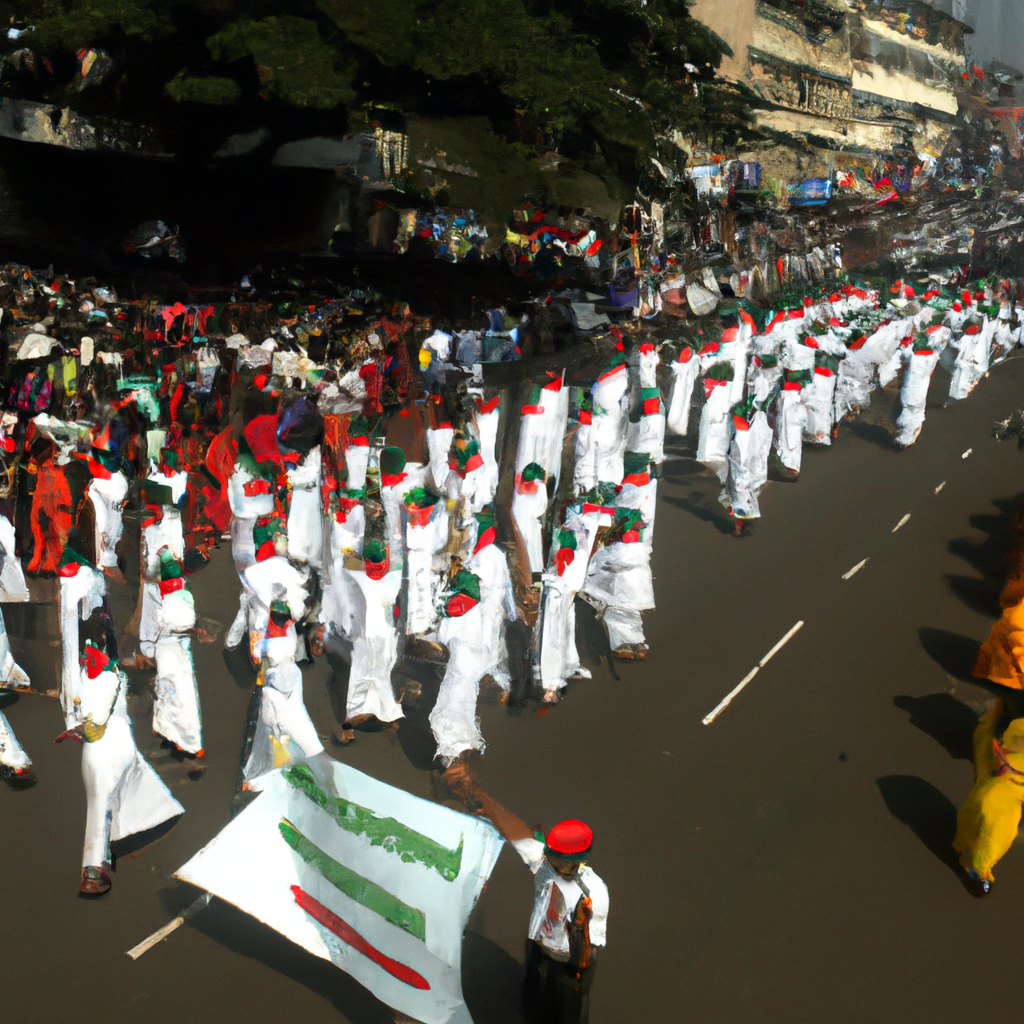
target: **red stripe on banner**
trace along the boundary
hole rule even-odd
[[[294,884],[291,888],[296,902],[303,910],[344,942],[370,959],[399,980],[415,988],[422,990],[429,990],[430,986],[426,979],[411,968],[387,956],[374,947],[349,925],[298,886]]]

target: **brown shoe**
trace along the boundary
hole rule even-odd
[[[81,894],[89,896],[99,896],[110,890],[112,882],[102,866],[86,866],[82,870]]]

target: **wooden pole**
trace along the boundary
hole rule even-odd
[[[133,960],[137,959],[155,945],[164,940],[194,914],[208,905],[212,897],[212,893],[207,892],[198,898],[195,902],[185,909],[175,918],[131,949],[126,952]]]

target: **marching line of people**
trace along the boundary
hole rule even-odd
[[[349,667],[341,676],[342,743],[369,720],[393,727],[405,716],[393,679],[400,657],[428,651],[445,667],[429,722],[442,765],[485,747],[477,709],[481,685],[489,681],[505,693],[530,687],[544,703],[557,703],[570,680],[588,677],[575,642],[577,598],[593,607],[617,659],[646,657],[643,613],[655,607],[651,560],[665,432],[686,435],[699,404],[697,456],[723,482],[722,500],[738,523],[758,516],[771,450],[791,473],[799,473],[803,443],[830,444],[841,419],[869,405],[872,391],[901,377],[898,441],[912,444],[921,429],[933,368],[943,358],[952,368],[950,398],[960,399],[1020,342],[1021,311],[998,284],[956,294],[933,287],[920,296],[900,282],[889,299],[851,285],[772,314],[740,302],[734,315],[700,327],[697,341],[660,342],[613,328],[610,363],[589,377],[573,354],[515,401],[515,390],[488,387],[481,366],[457,362],[466,345],[440,330],[422,334],[408,311],[334,347],[321,342],[325,327],[347,315],[327,303],[278,322],[259,346],[237,331],[220,341],[210,329],[212,308],[84,302],[77,309],[103,321],[93,338],[51,334],[57,324],[18,322],[17,358],[0,422],[0,444],[10,485],[0,501],[0,600],[26,599],[22,572],[58,577],[62,651],[60,694],[66,732],[86,745],[82,761],[91,811],[82,891],[109,888],[106,842],[156,825],[182,812],[134,746],[107,596],[107,586],[124,586],[123,511],[130,505],[142,510],[139,602],[129,627],[138,647],[125,664],[153,675],[153,731],[188,757],[204,757],[203,718],[191,644],[200,634],[189,580],[226,536],[239,579],[239,608],[224,645],[244,649],[256,670],[257,686],[241,778],[244,787],[258,790],[262,774],[291,760],[317,758],[325,751],[303,700],[302,663],[326,651]],[[29,764],[6,719],[0,719],[0,763],[23,773]],[[28,684],[1,634],[0,659],[8,688]],[[135,317],[137,345],[126,346],[119,320]]]

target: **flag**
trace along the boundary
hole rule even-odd
[[[335,761],[326,771],[296,762],[268,776],[259,796],[216,837],[175,873],[176,877],[211,892],[350,974],[384,1003],[426,1024],[471,1024],[461,990],[461,945],[467,922],[500,852],[502,839],[490,823],[412,796]]]

